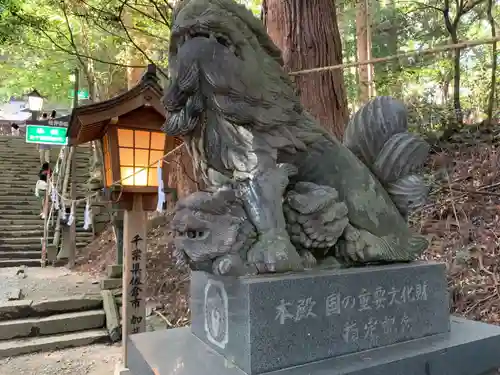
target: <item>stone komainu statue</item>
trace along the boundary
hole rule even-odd
[[[183,0],[175,8],[169,55],[171,81],[163,100],[169,116],[164,129],[169,135],[183,137],[199,174],[211,188],[211,192],[198,192],[179,203],[173,224],[178,261],[190,263],[191,267],[225,275],[236,275],[300,270],[328,260],[351,265],[381,262],[412,261],[429,246],[425,238],[411,234],[405,219],[408,211],[424,202],[428,189],[419,173],[429,151],[429,145],[407,130],[407,111],[402,103],[390,97],[378,97],[366,104],[353,116],[346,129],[343,143],[332,136],[301,106],[291,81],[283,70],[281,53],[268,36],[262,24],[244,7],[231,0]]]

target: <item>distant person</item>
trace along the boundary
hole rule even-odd
[[[42,165],[45,163],[50,163],[50,158],[51,146],[46,144],[38,144],[39,155],[40,159],[40,164]]]
[[[40,199],[41,205],[41,210],[40,217],[45,220],[44,206],[45,204],[46,192],[48,188],[47,180],[48,178],[48,174],[44,174],[40,173],[39,178],[36,184],[35,189],[35,196]]]
[[[52,172],[51,170],[48,162],[44,162],[39,172],[39,178],[42,175],[44,175],[48,177],[50,177]]]
[[[20,136],[20,131],[19,127],[16,123],[12,123],[11,126],[11,135],[14,136]]]
[[[37,148],[38,148],[40,156],[40,164],[42,164],[45,162],[50,163],[50,156],[51,146],[49,145],[42,144],[38,144]],[[41,120],[48,120],[48,116],[46,112],[44,112],[41,117]]]
[[[52,110],[50,117],[51,120],[54,120],[56,117],[56,110]]]

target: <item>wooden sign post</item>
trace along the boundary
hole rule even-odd
[[[123,282],[122,327],[122,342],[124,367],[128,368],[127,347],[127,339],[130,334],[145,332],[146,328],[146,310],[145,291],[146,287],[145,283],[147,240],[147,214],[143,209],[142,195],[136,193],[133,198],[132,210],[126,210],[124,217],[124,236],[123,240],[124,256]]]

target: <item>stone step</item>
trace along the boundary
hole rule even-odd
[[[34,189],[36,184],[38,172],[31,174],[15,174],[17,175],[3,174],[3,171],[0,177],[0,182],[4,185],[8,185],[9,183],[12,185],[28,187]]]
[[[15,176],[0,176],[0,181],[4,184],[8,184],[6,183],[11,182],[13,184],[19,185],[23,185],[26,187],[32,188],[34,190],[36,183],[37,176],[36,174],[25,177]]]
[[[0,164],[8,166],[17,165],[23,167],[28,166],[39,167],[40,165],[39,154],[33,155],[17,154],[16,149],[10,150],[0,150],[0,154],[1,160]],[[89,161],[88,157],[77,157],[76,160],[77,166],[81,167],[85,165],[85,166],[89,167]],[[52,157],[50,163],[53,166],[55,166],[57,162],[56,158]]]
[[[9,161],[13,163],[18,163],[18,165],[22,165],[23,162],[36,163],[40,164],[39,154],[37,151],[35,154],[27,153],[23,150],[19,150],[15,148],[4,147],[0,147],[0,156],[2,157],[1,161],[5,162]],[[54,160],[55,162],[55,157]]]
[[[17,196],[15,202],[34,202],[38,201],[38,198],[33,193],[32,195],[24,196]],[[12,201],[12,197],[8,196],[0,196],[0,204],[9,203],[13,202]],[[31,184],[30,187],[31,189]]]
[[[1,251],[0,249],[0,259],[35,259],[39,261],[40,261],[41,257],[41,250],[39,251]]]
[[[34,196],[34,187],[33,185],[33,190],[31,191],[27,189],[26,190],[16,191],[8,191],[0,190],[0,197],[4,197],[12,199],[16,199],[22,197],[29,197]]]
[[[23,215],[19,215],[22,217],[11,217],[5,218],[0,216],[0,225],[5,225],[19,227],[17,226],[25,227],[23,226],[42,225],[43,227],[43,222],[38,215],[36,217],[29,215],[27,216]]]
[[[105,313],[103,309],[59,314],[40,318],[35,317],[22,319],[4,321],[0,322],[0,340],[9,340],[19,338],[53,335],[74,332],[103,328],[105,323]]]
[[[15,209],[10,209],[0,210],[0,217],[12,217],[22,215],[32,216],[36,216],[40,214],[40,210],[38,209],[21,208],[17,210]]]
[[[41,237],[37,237],[33,243],[16,243],[0,244],[0,251],[36,251],[41,250]],[[76,245],[77,248],[81,248],[87,246],[89,241],[87,241],[77,236],[77,240]],[[49,238],[49,243],[52,243],[53,238]]]
[[[40,211],[41,205],[36,206],[36,205],[31,206],[27,205],[28,206],[20,206],[18,210],[11,208],[0,209],[0,218],[10,219],[14,218],[16,219],[24,217],[28,219],[36,218],[40,215]],[[76,207],[76,217],[78,221],[82,220],[83,223],[83,214],[85,210],[84,205]]]
[[[4,158],[0,160],[0,165],[1,169],[10,175],[14,175],[18,172],[23,172],[19,174],[18,173],[18,177],[25,177],[31,175],[37,176],[41,169],[39,161],[37,162],[25,160],[23,161],[9,161]]]
[[[31,172],[24,172],[20,171],[14,172],[7,172],[9,171],[2,172],[2,176],[0,176],[0,180],[5,184],[10,181],[17,184],[28,185],[33,185],[33,189],[38,177],[39,169]],[[85,183],[89,178],[89,174],[82,174],[72,178],[74,182],[75,178],[77,186],[80,186]],[[71,183],[68,185],[71,186]]]
[[[39,203],[39,200],[34,194],[30,196],[16,197],[16,201],[12,201],[12,198],[8,196],[0,196],[0,205],[10,204],[11,205],[15,204],[16,206],[21,205],[25,205],[31,203]]]
[[[24,300],[0,302],[0,321],[38,317],[38,318],[56,314],[96,310],[103,309],[103,302],[100,294],[81,294],[79,295],[68,296],[37,301],[29,300]]]
[[[2,156],[2,160],[10,160],[14,162],[19,161],[29,161],[33,163],[37,161],[40,165],[39,151],[35,151],[35,153],[26,152],[25,150],[20,150],[14,147],[0,147],[0,155]],[[56,154],[52,154],[50,159],[52,164],[56,164],[58,155]]]
[[[0,268],[15,267],[23,266],[30,267],[39,267],[41,266],[40,262],[40,258],[38,259],[30,259],[17,258],[13,259],[0,259]]]
[[[9,158],[5,156],[0,156],[3,159],[0,159],[0,165],[3,169],[8,170],[11,174],[17,170],[34,172],[38,172],[41,167],[39,160],[27,160],[29,159],[20,160],[16,158],[9,160]],[[77,161],[76,176],[84,173],[89,173],[89,167],[88,162]],[[55,167],[55,162],[50,163],[53,171]]]
[[[40,167],[39,166],[31,168],[24,167],[24,166],[19,168],[13,169],[9,169],[4,167],[0,165],[0,167],[2,171],[2,176],[0,177],[2,181],[6,181],[7,180],[5,176],[11,176],[19,178],[17,179],[27,180],[31,180],[36,179],[40,171]]]
[[[104,342],[108,341],[108,333],[106,329],[98,329],[86,331],[62,334],[51,336],[30,338],[0,342],[0,358],[10,357],[35,352],[42,352],[74,347],[84,346],[100,342]]]
[[[26,200],[19,200],[19,197],[13,197],[15,196],[7,197],[1,197],[6,200],[0,201],[0,216],[2,216],[2,213],[5,212],[9,214],[17,214],[23,211],[37,211],[37,214],[39,214],[41,205],[40,201],[33,195],[33,200],[30,201]],[[76,206],[76,214],[82,214],[85,210],[85,203],[83,202]]]
[[[26,186],[20,189],[11,189],[10,187],[4,188],[0,188],[0,192],[2,193],[0,196],[4,196],[10,198],[12,202],[15,202],[19,196],[30,197],[35,197],[36,199],[35,193],[35,189],[34,184],[32,188],[31,186]]]
[[[43,231],[43,222],[37,219],[36,222],[30,223],[13,224],[10,222],[6,222],[4,223],[0,222],[0,233],[4,234],[4,237],[21,235],[28,232]]]
[[[25,228],[24,230],[9,230],[8,228],[4,228],[0,226],[0,244],[5,243],[7,242],[3,242],[3,239],[19,238],[24,236],[33,237],[39,238],[43,236],[43,225],[39,228],[33,229],[29,229]]]
[[[41,237],[36,237],[36,241],[31,242],[33,243],[13,244],[12,243],[6,244],[4,243],[0,244],[0,251],[34,251],[41,250]]]
[[[41,204],[36,198],[34,201],[22,201],[4,202],[0,202],[0,212],[7,211],[28,210],[40,210]]]
[[[15,167],[14,168],[12,164],[15,162],[4,162],[5,163],[0,162],[0,167],[10,174],[14,174],[17,171],[23,171],[33,173],[37,175],[41,167],[39,163],[35,163],[27,161],[21,161],[22,165]],[[89,166],[77,166],[75,176],[81,176],[89,174]]]
[[[2,242],[2,239],[16,238],[25,237],[32,237],[41,238],[43,235],[43,224],[38,225],[40,226],[34,227],[15,226],[7,227],[0,225],[0,244],[9,242]],[[85,239],[93,236],[93,231],[86,231],[81,227],[77,229],[77,238]],[[52,238],[53,236],[53,228],[49,232],[49,237]]]
[[[5,155],[1,156],[0,163],[1,166],[12,170],[16,168],[23,169],[40,169],[41,165],[38,156],[34,158],[26,157],[12,156],[16,151],[11,151],[10,155]],[[76,160],[77,166],[76,164],[77,171],[85,170],[88,171],[89,165],[88,160],[80,160]],[[56,159],[49,163],[54,169],[56,164]]]
[[[8,246],[12,244],[25,244],[40,243],[40,236],[30,237],[26,236],[24,237],[15,237],[11,238],[5,237],[0,239],[0,248],[4,246]],[[49,241],[53,239],[49,237]]]

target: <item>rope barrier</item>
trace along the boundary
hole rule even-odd
[[[341,69],[384,62],[416,55],[422,55],[431,54],[456,49],[470,48],[475,46],[500,42],[500,36],[493,38],[466,41],[422,50],[415,50],[384,57],[371,59],[365,61],[340,64],[290,72],[289,75],[294,76],[302,75],[312,73]],[[161,158],[142,168],[136,171],[132,174],[119,180],[113,182],[110,186],[120,186],[123,181],[157,164],[158,162],[163,161],[170,164],[164,159],[175,152],[183,146],[183,143],[165,154]],[[97,192],[83,198],[73,200],[64,198],[56,189],[57,195],[66,203],[75,203],[76,205],[100,194]],[[51,188],[54,188],[52,181],[50,181]]]
[[[307,69],[291,72],[288,75],[294,76],[327,71],[372,64],[389,61],[401,58],[410,57],[416,55],[421,55],[432,54],[449,50],[468,48],[480,45],[489,44],[500,42],[500,36],[493,38],[467,41],[426,49],[416,50],[384,57],[371,59],[366,61],[347,63],[315,68]]]

